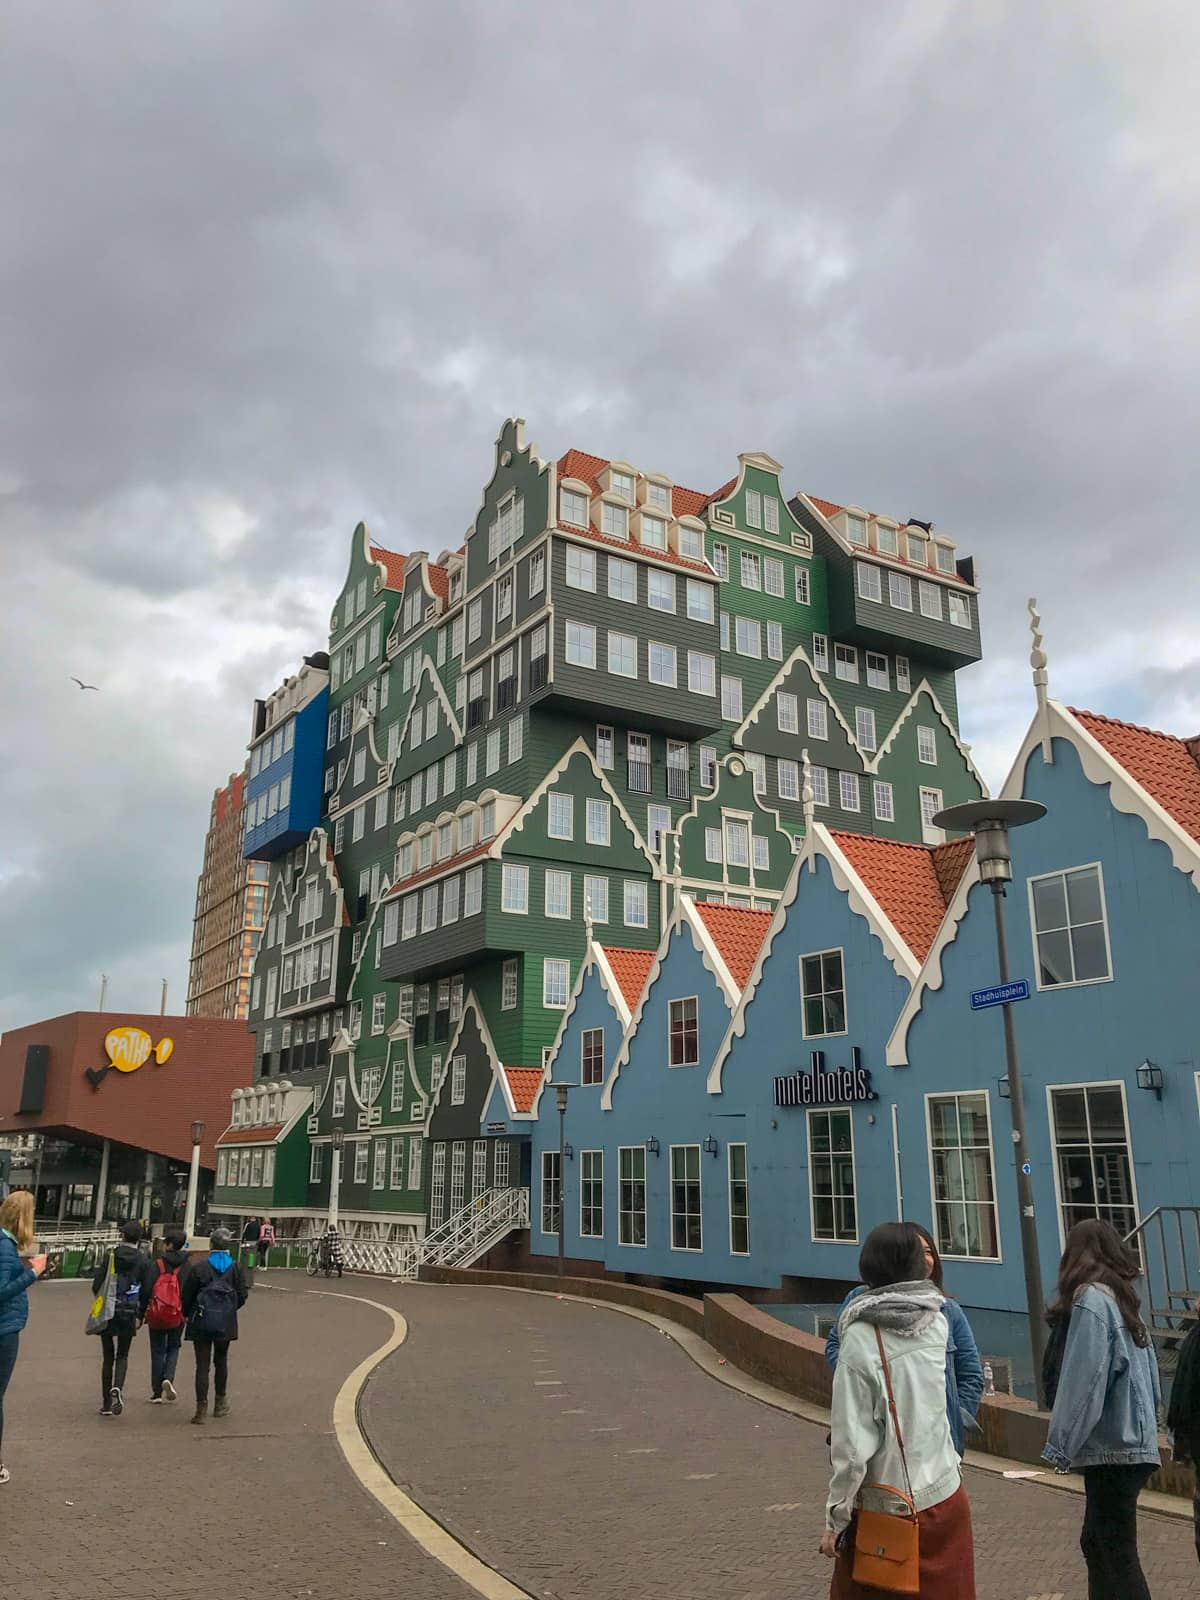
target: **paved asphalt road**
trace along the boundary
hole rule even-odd
[[[231,1418],[201,1429],[188,1426],[189,1405],[148,1407],[148,1348],[144,1333],[135,1344],[126,1416],[108,1422],[97,1417],[98,1344],[82,1334],[87,1292],[72,1284],[40,1286],[9,1397],[5,1458],[14,1478],[0,1493],[6,1548],[0,1593],[18,1600],[183,1600],[462,1600],[472,1592],[414,1545],[352,1478],[331,1434],[331,1407],[341,1381],[391,1330],[380,1312],[336,1297],[360,1295],[396,1306],[409,1320],[409,1339],[370,1379],[361,1413],[373,1447],[395,1480],[466,1545],[540,1600],[825,1600],[829,1568],[813,1551],[825,1490],[826,1456],[822,1431],[746,1398],[710,1379],[655,1329],[609,1310],[489,1289],[424,1287],[351,1277],[316,1295],[306,1280],[280,1272],[255,1289],[234,1356]],[[1082,1600],[1086,1592],[1077,1546],[1080,1501],[1057,1491],[970,1473],[982,1600]],[[1196,1600],[1200,1581],[1188,1525],[1144,1517],[1141,1537],[1154,1600]],[[184,1350],[180,1388],[190,1387],[191,1355]]]

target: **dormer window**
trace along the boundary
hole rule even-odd
[[[893,556],[898,555],[898,531],[894,526],[881,522],[876,522],[876,548],[882,554]]]
[[[462,814],[459,825],[460,836],[459,841],[460,849],[465,850],[473,847],[475,843],[476,831],[476,814],[473,809]]]
[[[455,572],[451,574],[449,584],[449,594],[450,602],[454,603],[461,598],[462,592],[462,577],[461,572]]]
[[[866,547],[868,543],[867,532],[867,523],[865,517],[848,513],[846,518],[847,536],[849,542],[857,546]]]
[[[644,547],[663,551],[667,550],[667,525],[664,519],[649,515],[642,515],[641,541]]]
[[[575,526],[587,527],[589,523],[589,504],[587,496],[574,490],[563,488],[560,494],[560,520]]]
[[[702,529],[680,524],[678,531],[678,542],[679,554],[686,558],[700,561],[704,560],[704,535]]]
[[[628,510],[624,507],[607,501],[602,504],[601,521],[601,531],[607,535],[623,539],[628,538]]]
[[[906,537],[905,549],[907,560],[911,563],[927,566],[927,550],[926,541],[923,535],[908,533]]]
[[[610,474],[611,492],[630,502],[634,500],[635,481],[633,475],[622,471],[614,470]]]
[[[646,488],[646,505],[652,508],[669,514],[671,510],[671,489],[667,485],[653,482],[648,482]]]
[[[422,870],[426,869],[432,865],[433,853],[433,843],[434,837],[432,831],[424,834],[420,840],[420,848],[419,863]]]
[[[438,851],[439,859],[448,859],[453,853],[453,824],[448,822],[441,825],[438,832]]]
[[[494,801],[489,801],[480,808],[480,840],[485,840],[494,836],[496,831],[496,806]]]
[[[950,575],[956,575],[956,563],[954,546],[938,542],[935,546],[935,558],[937,570],[942,573]]]

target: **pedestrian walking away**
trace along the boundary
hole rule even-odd
[[[964,1311],[953,1298],[945,1294],[942,1261],[932,1236],[920,1223],[912,1223],[922,1238],[929,1279],[945,1297],[942,1310],[948,1324],[946,1371],[946,1395],[947,1413],[953,1440],[960,1457],[965,1453],[966,1431],[970,1428],[978,1429],[977,1416],[985,1385],[985,1376],[974,1335]],[[837,1366],[840,1343],[838,1324],[836,1320],[826,1340],[825,1355],[831,1366]],[[861,1285],[850,1292],[839,1311],[839,1318],[851,1302],[868,1291]]]
[[[179,1398],[174,1383],[184,1330],[181,1281],[189,1260],[186,1235],[182,1228],[173,1227],[166,1230],[164,1254],[151,1265],[145,1321],[150,1334],[152,1403],[173,1403]]]
[[[1180,1348],[1167,1416],[1167,1423],[1172,1439],[1173,1453],[1176,1461],[1192,1463],[1197,1479],[1193,1505],[1196,1553],[1200,1561],[1200,1298],[1193,1307],[1197,1317]]]
[[[1081,1471],[1085,1482],[1085,1512],[1080,1543],[1087,1567],[1089,1600],[1151,1600],[1137,1545],[1137,1499],[1160,1462],[1156,1431],[1161,1394],[1157,1361],[1133,1285],[1140,1272],[1140,1262],[1109,1223],[1093,1218],[1077,1223],[1069,1232],[1060,1265],[1056,1297],[1047,1314],[1051,1329],[1043,1375],[1052,1412],[1044,1456],[1060,1472]]]
[[[8,1483],[12,1474],[4,1463],[4,1398],[16,1365],[21,1335],[28,1319],[28,1289],[45,1271],[47,1260],[44,1254],[35,1254],[34,1197],[29,1191],[19,1191],[9,1195],[0,1205],[0,1485]]]
[[[228,1414],[228,1369],[230,1344],[238,1338],[238,1312],[245,1305],[248,1291],[245,1275],[230,1253],[233,1237],[227,1230],[217,1229],[211,1235],[209,1255],[205,1260],[191,1264],[182,1280],[182,1303],[187,1326],[186,1339],[193,1344],[196,1359],[195,1388],[196,1409],[191,1422],[201,1424],[207,1420],[210,1370],[215,1394],[213,1415],[216,1419]]]
[[[101,1396],[101,1416],[116,1417],[122,1415],[129,1355],[133,1340],[145,1317],[148,1303],[151,1262],[139,1247],[143,1237],[143,1223],[131,1220],[123,1225],[121,1243],[109,1254],[93,1276],[92,1285],[94,1294],[111,1293],[111,1310],[99,1331],[102,1346]]]
[[[275,1243],[275,1231],[269,1216],[265,1216],[261,1218],[259,1237],[257,1243],[257,1267],[264,1271],[268,1270],[268,1253]]]
[[[821,1552],[835,1561],[830,1600],[864,1600],[889,1592],[919,1593],[923,1600],[975,1600],[974,1550],[970,1511],[946,1405],[946,1356],[950,1328],[941,1291],[930,1279],[924,1239],[913,1223],[890,1223],[875,1227],[865,1242],[858,1266],[865,1292],[851,1300],[839,1317],[840,1346],[834,1381],[830,1438],[832,1471]]]

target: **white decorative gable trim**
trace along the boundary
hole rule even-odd
[[[431,1084],[426,1118],[423,1132],[428,1135],[434,1113],[440,1104],[442,1087],[449,1081],[452,1075],[451,1063],[460,1041],[469,1014],[474,1013],[477,1028],[485,1050],[494,1078],[500,1063],[483,1009],[472,989],[466,996],[461,1016],[447,1046],[442,1065],[443,1069],[440,1083],[436,1085]]]
[[[980,788],[982,797],[988,797],[988,791],[985,781],[974,765],[968,748],[961,740],[951,720],[927,679],[922,678],[912,693],[887,736],[867,766],[868,772],[878,774],[883,759],[890,751],[904,725],[915,713],[922,695],[928,695],[935,712]]]
[[[520,833],[538,805],[573,760],[580,756],[588,763],[604,794],[634,838],[635,844],[651,867],[654,880],[661,880],[663,870],[649,850],[641,833],[616,791],[609,782],[584,738],[580,736],[572,744],[518,809],[501,836],[499,832],[488,855],[497,859],[515,835]]]
[[[849,724],[803,646],[797,646],[778,670],[732,735],[733,744],[741,745],[749,728],[756,724],[774,696],[798,662],[807,666],[815,686],[833,713],[850,745],[859,755],[867,771],[872,770],[870,760],[859,744],[856,734]]]
[[[940,989],[944,981],[942,958],[944,951],[956,939],[962,920],[966,913],[971,888],[980,881],[977,861],[973,855],[965,870],[917,978],[904,1004],[885,1048],[885,1063],[894,1067],[908,1067],[907,1039],[911,1023],[920,1012],[926,991]]]

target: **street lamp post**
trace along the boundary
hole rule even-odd
[[[557,1269],[560,1280],[565,1274],[565,1117],[571,1084],[563,1083],[555,1083],[556,1105],[559,1117],[559,1124],[558,1211],[558,1258]]]
[[[1001,1002],[1007,1069],[1007,1080],[1030,1340],[1037,1400],[1041,1409],[1047,1405],[1042,1372],[1045,1345],[1044,1296],[1023,1095],[1012,1000]],[[973,832],[981,879],[992,892],[999,978],[1002,987],[1010,983],[1009,955],[1002,903],[1013,875],[1008,830],[1038,820],[1046,814],[1046,807],[1038,802],[1000,799],[966,803],[943,810],[932,819],[935,826],[957,832]]]
[[[192,1147],[185,1212],[184,1227],[186,1236],[190,1239],[195,1229],[198,1194],[198,1184],[201,1146],[205,1131],[205,1122],[197,1120],[192,1122],[190,1128]]]
[[[344,1139],[344,1130],[339,1127],[333,1129],[331,1133],[332,1160],[331,1165],[330,1190],[328,1217],[328,1228],[337,1230],[339,1216],[339,1199],[341,1172],[341,1156]]]

